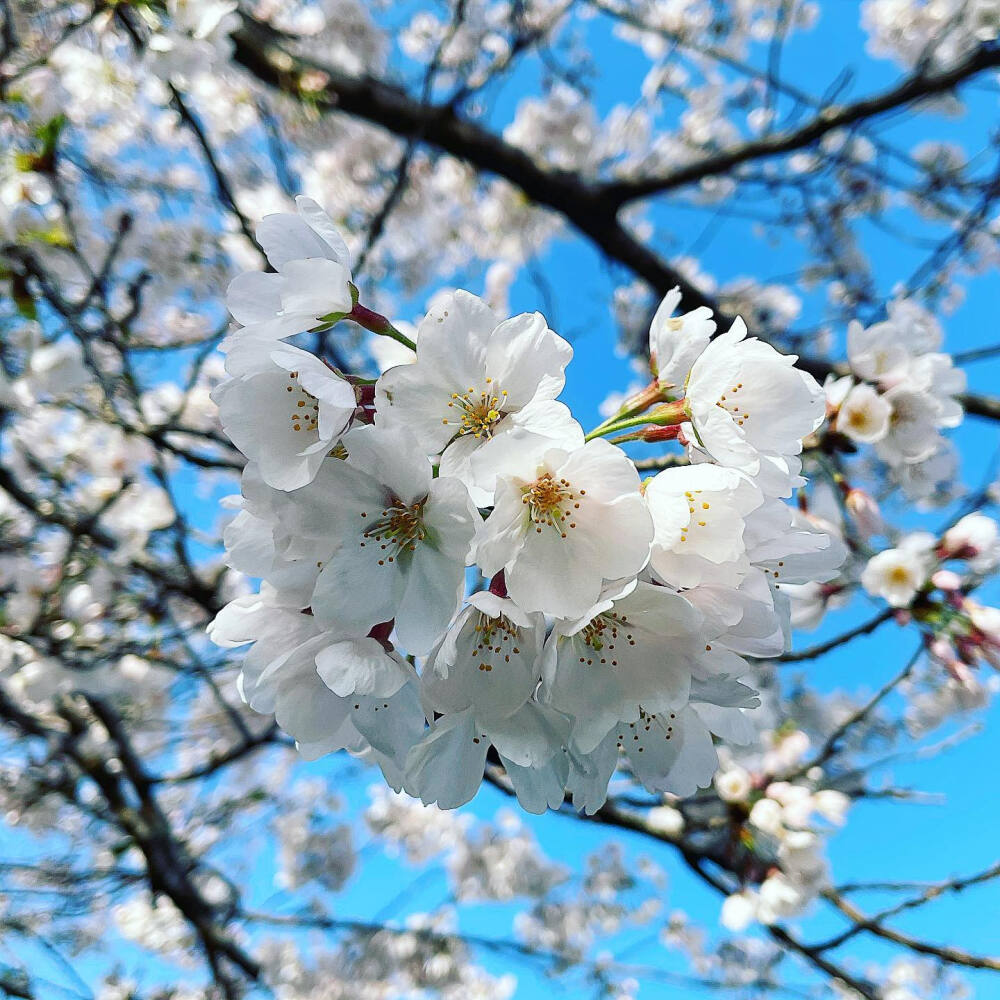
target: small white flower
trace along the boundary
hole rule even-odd
[[[599,438],[573,451],[524,447],[498,475],[494,509],[487,521],[477,548],[477,561],[487,577],[504,570],[509,595],[521,608],[572,620],[586,614],[600,599],[604,581],[634,577],[646,564],[652,532],[650,517],[639,491],[639,480],[634,465],[621,450]]]
[[[712,341],[694,364],[688,382],[686,396],[691,422],[689,437],[694,437],[713,459],[722,465],[741,469],[753,475],[760,470],[762,456],[794,456],[801,452],[803,439],[818,428],[825,416],[825,394],[812,376],[794,366],[797,357],[780,354],[769,345],[755,338],[746,339],[746,325],[738,318],[730,330]]]
[[[406,754],[423,730],[425,721],[416,692],[416,678],[412,668],[395,653],[387,653],[374,639],[342,640],[324,631],[313,616],[272,605],[267,591],[230,602],[209,625],[209,636],[219,645],[230,647],[252,642],[237,684],[241,697],[256,711],[275,715],[277,723],[296,740],[300,753],[309,760],[343,748],[357,753],[371,746],[389,782],[399,786]]]
[[[573,719],[572,735],[578,747],[585,753],[594,749],[618,722],[633,723],[640,719],[641,709],[648,713],[668,713],[687,704],[692,672],[700,656],[704,656],[705,643],[700,631],[701,615],[681,596],[661,587],[641,582],[623,597],[602,601],[576,621],[557,622],[545,646],[542,687],[539,698]]]
[[[910,362],[911,355],[906,346],[904,333],[892,322],[882,322],[866,328],[859,321],[853,321],[848,325],[847,338],[848,359],[852,370],[858,377],[870,382],[882,382],[892,384],[902,373]]]
[[[720,921],[725,928],[733,932],[738,933],[744,930],[754,921],[757,907],[757,895],[755,891],[750,889],[746,889],[727,897],[722,906],[720,913]]]
[[[763,832],[775,837],[779,837],[783,829],[782,816],[782,807],[774,798],[766,797],[758,800],[752,807],[749,814],[749,822]]]
[[[354,387],[312,354],[289,345],[253,338],[240,338],[227,357],[227,369],[233,377],[219,384],[213,393],[224,431],[247,458],[256,463],[265,482],[278,490],[295,490],[313,480],[322,462],[349,424],[358,405]]]
[[[407,756],[405,784],[406,790],[428,804],[435,802],[442,808],[454,808],[470,800],[476,793],[481,783],[488,750],[493,745],[512,777],[515,772],[524,778],[524,771],[543,771],[551,758],[561,750],[566,738],[565,720],[552,710],[530,701],[509,716],[484,722],[478,719],[473,709],[445,715],[436,720],[424,738],[414,745]]]
[[[257,228],[256,235],[276,273],[247,272],[234,279],[227,291],[227,305],[232,315],[245,329],[229,340],[229,344],[245,335],[281,339],[314,327],[327,315],[345,315],[353,309],[350,256],[345,243],[330,218],[313,199],[301,196],[296,199],[297,214],[279,213],[266,216]]]
[[[717,327],[710,308],[701,307],[677,317],[673,315],[681,301],[680,289],[675,287],[662,300],[651,323],[649,334],[650,366],[662,387],[682,387],[694,363],[707,346]]]
[[[544,442],[549,447],[580,447],[584,434],[563,404],[554,401],[565,383],[564,368],[573,355],[570,345],[548,328],[540,313],[522,314],[501,322],[483,301],[467,292],[457,291],[437,301],[418,328],[416,362],[388,370],[377,382],[378,424],[390,427],[406,426],[415,432],[429,455],[441,453],[441,475],[457,477],[469,487],[477,504],[485,506],[491,502],[497,468],[508,452],[521,450],[533,442]]]
[[[745,769],[737,765],[717,773],[714,779],[714,784],[720,799],[726,802],[741,802],[745,801],[752,787],[750,775]]]
[[[844,824],[847,812],[850,806],[850,800],[848,796],[836,789],[822,789],[813,794],[813,805],[816,812],[831,823],[840,826]]]
[[[782,872],[769,875],[761,885],[758,894],[757,918],[761,923],[769,925],[776,923],[783,918],[796,915],[807,901],[801,890]]]
[[[346,461],[331,462],[329,474],[311,490],[297,514],[306,535],[324,539],[333,550],[317,579],[311,605],[317,619],[351,638],[366,635],[373,626],[395,619],[396,632],[407,651],[418,654],[429,652],[459,608],[464,580],[464,569],[478,518],[464,486],[453,478],[432,479],[430,465],[410,432],[366,426],[352,430],[342,439],[348,453]]]
[[[850,390],[839,409],[836,426],[839,431],[854,440],[863,443],[872,443],[881,439],[888,433],[891,410],[890,404],[871,386],[865,383],[859,383]]]
[[[880,552],[870,559],[861,576],[861,583],[870,595],[881,597],[894,607],[908,607],[918,592],[927,581],[933,566],[933,537],[926,533],[914,533],[909,536],[897,547]]]
[[[714,584],[737,587],[750,568],[744,538],[746,516],[763,503],[762,495],[749,478],[737,470],[702,464],[665,470],[644,484],[644,493],[655,527],[649,566],[658,580],[678,588]]]
[[[540,676],[540,658],[544,636],[544,619],[539,615],[529,615],[516,606],[513,601],[483,590],[470,596],[468,606],[461,612],[441,643],[428,658],[422,678],[422,690],[426,703],[441,713],[456,713],[471,708],[479,721],[507,717],[524,705],[534,691]]]
[[[698,789],[709,786],[718,766],[718,756],[714,746],[710,729],[690,705],[675,712],[641,712],[639,720],[627,724],[621,723],[610,734],[627,756],[636,778],[651,792],[665,792],[680,796],[694,795]]]
[[[938,422],[938,406],[934,398],[922,390],[910,387],[909,383],[903,383],[888,390],[883,397],[892,407],[887,434],[877,442],[876,450],[879,457],[891,465],[918,463],[931,457],[939,449]]]
[[[646,814],[647,825],[656,832],[668,837],[674,838],[679,836],[683,831],[685,826],[684,816],[679,810],[669,806],[660,806],[650,809]]]

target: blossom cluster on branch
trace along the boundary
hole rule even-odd
[[[1000,960],[975,908],[1000,876],[984,836],[993,802],[967,783],[995,737],[987,713],[1000,688],[995,432],[1000,413],[988,291],[1000,259],[1000,176],[993,142],[999,60],[997,0],[432,0],[0,0],[0,842],[0,995],[128,1000],[378,1000],[398,996],[507,998],[540,982],[622,1000],[676,986],[698,994],[932,1000],[988,995]],[[945,811],[913,808],[930,790],[951,795]],[[472,808],[438,809],[472,793],[489,781]]]
[[[227,378],[215,389],[223,429],[248,458],[237,515],[225,534],[229,565],[262,581],[258,593],[235,599],[214,619],[209,634],[220,645],[254,644],[241,671],[240,693],[255,710],[273,714],[308,758],[343,748],[372,756],[391,785],[450,809],[474,797],[492,750],[528,811],[559,807],[566,795],[590,814],[602,806],[621,751],[648,790],[685,795],[710,784],[718,763],[712,735],[739,743],[754,737],[745,715],[758,705],[743,656],[776,656],[784,650],[790,624],[781,586],[829,580],[844,558],[843,546],[787,501],[803,483],[799,453],[825,417],[825,394],[810,374],[748,332],[740,319],[718,337],[707,308],[675,316],[680,294],[669,293],[652,321],[650,385],[588,435],[558,399],[573,350],[536,312],[501,320],[481,299],[460,290],[439,300],[417,327],[415,343],[358,301],[345,244],[329,218],[312,199],[298,198],[298,213],[268,215],[255,233],[274,272],[247,272],[231,282],[227,304],[241,326],[225,341]],[[371,381],[339,371],[283,340],[291,335],[348,320],[414,347],[413,358]],[[621,442],[677,440],[691,461],[642,481]]]

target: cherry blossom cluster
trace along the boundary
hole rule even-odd
[[[895,479],[912,495],[920,496],[924,482],[948,479],[954,463],[951,446],[939,432],[959,426],[964,416],[958,397],[966,387],[965,373],[954,366],[951,355],[941,352],[942,332],[937,320],[917,303],[901,298],[888,304],[886,320],[866,327],[856,320],[849,325],[847,340],[848,361],[853,374],[827,381],[826,390],[835,430],[857,445],[873,445],[877,456],[890,468]]]
[[[868,593],[899,609],[901,620],[915,619],[924,629],[929,651],[934,660],[946,667],[953,677],[961,681],[969,680],[971,668],[983,662],[1000,669],[1000,609],[983,605],[969,593],[1000,565],[1000,528],[995,520],[978,511],[961,518],[938,538],[929,532],[917,531],[903,536],[893,547],[882,550],[869,559],[861,575],[861,582]]]
[[[825,845],[828,834],[845,823],[851,798],[839,789],[824,786],[824,772],[805,763],[811,749],[809,738],[801,729],[771,736],[771,747],[745,766],[734,762],[717,773],[714,784],[720,799],[729,805],[730,813],[741,826],[741,841],[747,850],[742,875],[743,886],[723,903],[720,920],[729,930],[742,931],[753,921],[768,925],[803,914],[820,892],[830,884]]]
[[[789,625],[780,586],[830,577],[843,558],[842,547],[786,500],[799,485],[802,443],[824,420],[825,396],[816,381],[737,322],[719,337],[707,308],[677,316],[677,290],[662,302],[649,331],[652,382],[586,435],[559,396],[573,349],[536,312],[502,320],[480,299],[461,290],[438,298],[418,327],[412,359],[371,380],[343,373],[286,340],[299,332],[328,328],[346,319],[412,347],[408,337],[359,303],[346,246],[327,215],[310,199],[298,198],[298,213],[267,215],[256,232],[274,272],[245,272],[229,286],[228,307],[241,325],[225,342],[227,379],[214,390],[224,431],[248,459],[235,517],[224,535],[231,567],[261,580],[260,592],[234,600],[215,618],[210,635],[221,646],[255,643],[243,666],[239,691],[251,707],[274,715],[308,758],[343,748],[375,758],[390,784],[448,809],[474,796],[488,761],[501,763],[524,808],[539,812],[570,797],[590,813],[603,803],[621,752],[648,789],[686,795],[710,783],[718,762],[712,736],[739,742],[753,738],[745,713],[758,705],[743,655],[774,656],[783,650]],[[679,441],[691,464],[663,470],[643,482],[631,458],[615,443]]]

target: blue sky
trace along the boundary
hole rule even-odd
[[[981,728],[945,751],[918,761],[902,760],[878,775],[886,781],[944,795],[941,804],[864,801],[854,808],[849,825],[829,842],[835,880],[938,879],[979,870],[997,860],[996,831],[1000,826],[1000,710],[995,708],[935,733],[932,743],[970,724]],[[634,374],[616,348],[616,333],[607,308],[615,282],[590,246],[568,233],[548,250],[541,263],[557,312],[551,323],[561,332],[573,332],[576,352],[563,397],[586,427],[599,421],[598,405],[609,391],[626,387]],[[859,6],[846,0],[824,3],[820,26],[788,44],[782,66],[786,79],[819,94],[849,65],[854,72],[853,95],[890,85],[900,71],[892,64],[867,57],[858,23]],[[571,865],[613,839],[623,844],[631,858],[646,854],[668,871],[663,914],[682,909],[714,935],[718,932],[718,898],[693,880],[669,848],[558,815],[526,818],[543,849]],[[915,638],[891,625],[818,662],[794,668],[821,691],[872,692],[899,669]],[[895,926],[932,940],[986,953],[996,952],[1000,917],[1000,893],[988,885],[939,902],[899,919]],[[802,259],[794,243],[754,241],[740,224],[723,222],[702,249],[703,266],[721,281],[747,273],[764,278],[789,273]],[[362,871],[333,903],[337,916],[365,919],[379,914],[418,873],[367,849]],[[617,102],[631,102],[647,66],[610,34],[607,22],[597,17],[587,28],[594,58],[602,73],[594,94],[603,113]],[[976,279],[963,306],[945,320],[947,350],[958,352],[1000,341],[996,321],[998,277],[991,273]],[[959,120],[925,116],[918,125],[901,119],[890,134],[903,145],[924,138],[951,138],[973,153],[985,145],[996,114],[991,97],[979,94]],[[970,420],[955,436],[963,452],[963,482],[978,487],[1000,442],[1000,428]],[[303,766],[300,772],[323,777],[344,792],[348,813],[365,802],[366,788],[377,776],[340,757]],[[866,235],[883,292],[910,275],[922,258],[921,253],[901,249],[873,230]],[[564,988],[525,966],[483,954],[484,964],[494,972],[514,971],[520,979],[517,996],[532,1000],[553,995],[583,996],[572,979]],[[649,941],[649,927],[620,939],[630,961],[686,972],[684,960]],[[537,71],[527,67],[496,93],[490,116],[496,125],[506,123],[523,94],[537,92]],[[472,907],[462,918],[462,927],[472,933],[507,938],[513,906]],[[252,895],[292,909],[297,901],[292,893],[274,894],[272,857],[266,844],[253,859]],[[656,223],[678,235],[678,253],[698,239],[708,217],[668,208],[656,211]],[[432,907],[443,899],[444,881],[432,877],[419,880],[395,916]],[[525,276],[512,289],[511,311],[544,309],[537,286]],[[995,362],[981,362],[968,368],[971,388],[995,392],[1000,373]],[[495,790],[486,787],[467,809],[486,818],[511,804]],[[886,960],[889,951],[860,936],[848,956],[854,965]],[[800,921],[805,939],[818,940],[843,925],[834,920],[809,916]],[[799,640],[805,644],[836,634],[856,620],[856,609],[830,617],[822,631]],[[684,999],[704,996],[700,990],[649,984],[641,996]],[[191,490],[185,502],[208,521],[215,520],[214,501]],[[157,973],[133,948],[116,946],[117,957],[127,966]],[[969,974],[981,998],[1000,996],[1000,985],[983,974]],[[907,512],[906,524],[934,527],[945,521],[945,514]],[[804,321],[814,318],[822,289],[805,306]],[[1000,589],[995,584],[983,591],[986,599],[1000,600]],[[805,974],[789,970],[790,982],[809,981]],[[881,900],[872,896],[860,898],[872,910]]]
[[[936,880],[983,869],[997,860],[995,831],[1000,823],[1000,784],[995,763],[1000,757],[1000,711],[995,707],[935,732],[926,743],[933,744],[966,729],[975,730],[946,750],[917,760],[902,760],[879,772],[876,780],[940,795],[931,805],[877,800],[856,804],[847,827],[829,841],[835,880]],[[554,244],[543,260],[544,274],[557,310],[556,328],[574,334],[575,357],[563,397],[586,426],[598,421],[597,407],[609,389],[623,387],[634,377],[628,362],[615,351],[615,331],[606,311],[613,283],[591,247],[569,235]],[[867,56],[857,3],[837,0],[822,5],[821,21],[813,31],[796,37],[786,48],[781,68],[786,80],[818,95],[848,66],[854,73],[849,95],[859,95],[891,85],[901,72],[894,64]],[[664,912],[680,908],[717,934],[719,900],[695,882],[669,850],[628,835],[611,835],[562,816],[528,820],[543,847],[569,861],[614,838],[634,856],[645,852],[669,870]],[[915,644],[915,638],[891,625],[816,663],[795,667],[808,683],[823,691],[873,692],[900,668]],[[1000,894],[993,885],[939,900],[898,920],[895,926],[932,941],[956,944],[975,952],[995,953],[1000,922]],[[753,240],[739,224],[723,223],[702,251],[703,266],[721,281],[749,273],[764,278],[789,273],[802,259],[796,247],[787,237],[775,246]],[[906,147],[928,138],[956,141],[971,155],[987,145],[995,117],[994,98],[979,93],[970,98],[968,113],[956,119],[932,115],[895,121],[886,136]],[[593,94],[603,113],[617,102],[632,102],[647,65],[613,36],[601,17],[590,24],[588,39],[602,77]],[[996,322],[999,282],[993,272],[972,281],[964,304],[944,318],[947,351],[960,352],[1000,342]],[[971,419],[954,436],[963,454],[962,481],[973,488],[981,486],[1000,443],[1000,428]],[[913,274],[927,251],[904,248],[869,226],[864,235],[882,293]],[[510,80],[493,105],[492,116],[498,125],[508,121],[519,99],[537,85],[530,72]],[[698,238],[707,216],[692,224],[692,212],[658,210],[656,221],[678,235],[679,253]],[[886,961],[891,951],[861,936],[846,954],[853,966]],[[970,389],[995,392],[1000,370],[993,360],[967,366]],[[802,645],[833,636],[857,620],[859,599],[851,609],[832,616],[819,632],[798,638]],[[511,311],[543,308],[538,289],[525,277],[514,286]],[[684,964],[655,944],[629,952],[629,960],[682,969]],[[813,915],[799,921],[806,940],[820,940],[843,923]],[[550,996],[553,983],[522,972],[518,997]],[[902,511],[905,525],[933,528],[945,522],[947,512],[924,513]],[[1000,996],[1000,984],[987,973],[967,975],[980,997]],[[492,789],[484,789],[470,808],[480,816],[506,804]],[[652,984],[644,988],[643,996],[697,997],[704,992]],[[815,317],[825,288],[804,304],[803,326]],[[872,911],[886,899],[873,894],[858,899]],[[1000,589],[994,584],[983,590],[982,599],[1000,600]],[[484,933],[499,933],[496,923],[486,917]],[[807,977],[790,970],[788,980],[802,983]]]
[[[858,803],[847,828],[831,838],[830,851],[835,880],[940,879],[981,869],[996,861],[995,831],[1000,823],[1000,788],[993,763],[1000,758],[1000,713],[995,708],[934,733],[932,743],[971,725],[979,730],[945,751],[917,761],[903,760],[880,772],[875,780],[943,795],[934,805],[876,801]],[[560,332],[572,334],[576,351],[563,397],[586,427],[599,421],[598,406],[609,390],[626,387],[634,372],[616,349],[616,332],[607,310],[614,284],[607,269],[588,244],[568,233],[547,251],[541,263],[556,314],[549,319]],[[820,26],[787,46],[782,68],[787,80],[819,94],[849,65],[854,72],[851,95],[889,86],[898,76],[898,67],[866,56],[857,4],[839,0],[824,5]],[[615,839],[634,857],[645,854],[666,868],[669,875],[663,914],[681,908],[716,935],[719,900],[692,878],[669,849],[560,816],[527,819],[544,850],[570,864]],[[899,669],[915,640],[891,624],[827,658],[795,668],[820,691],[872,692]],[[934,941],[956,943],[972,951],[995,952],[1000,900],[994,887],[968,891],[901,918],[896,926]],[[747,273],[766,278],[791,272],[802,258],[792,241],[755,242],[738,223],[722,223],[710,241],[701,241],[703,266],[722,281]],[[588,38],[602,78],[593,91],[601,112],[633,99],[647,66],[610,34],[606,20],[591,21]],[[947,350],[964,351],[996,342],[997,278],[989,273],[971,285],[965,304],[945,320]],[[925,116],[918,124],[900,119],[889,134],[904,146],[926,138],[950,138],[975,153],[986,143],[993,116],[992,100],[979,94],[959,120]],[[375,914],[398,892],[400,872],[394,866],[370,857],[368,872],[338,900],[337,911],[364,916]],[[927,251],[903,250],[872,228],[864,233],[882,292],[909,278]],[[955,436],[963,451],[963,482],[979,487],[1000,441],[996,426],[970,420]],[[564,988],[527,968],[484,955],[485,965],[496,972],[511,968],[520,978],[517,996],[532,1000],[563,991],[566,996],[583,995],[573,979]],[[611,944],[627,949],[628,960],[684,972],[684,961],[648,940],[649,927]],[[536,70],[527,67],[494,95],[490,118],[498,127],[509,121],[520,98],[538,88]],[[708,216],[692,223],[693,213],[666,208],[655,213],[657,223],[677,235],[678,253],[698,239]],[[472,933],[506,936],[511,907],[478,907],[463,915],[462,926]],[[520,278],[512,291],[511,311],[544,309],[541,292],[529,277]],[[886,962],[889,950],[860,937],[845,957],[859,970],[868,962]],[[442,897],[442,884],[433,878],[421,880],[408,900],[413,909],[435,905]],[[833,616],[817,634],[799,638],[805,644],[833,635],[857,620],[859,598],[852,609]],[[995,361],[969,366],[970,387],[995,392],[998,370]],[[809,915],[800,921],[805,939],[818,940],[843,925],[837,920]],[[486,787],[468,809],[486,818],[510,803]],[[702,997],[699,989],[649,984],[642,996]],[[934,527],[944,522],[946,511],[925,515],[907,510],[904,524]],[[981,997],[1000,996],[1000,988],[984,974],[970,976]],[[804,304],[803,325],[816,316],[825,288]],[[858,900],[872,910],[885,900],[873,895]],[[807,975],[789,970],[789,982],[806,982]],[[985,590],[986,598],[1000,599],[996,585]],[[320,774],[330,765],[313,765]]]

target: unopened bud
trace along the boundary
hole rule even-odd
[[[941,590],[951,592],[959,590],[962,585],[962,578],[956,573],[950,570],[941,569],[932,574],[931,581],[934,587]]]
[[[872,496],[863,490],[856,488],[850,488],[847,493],[845,500],[845,506],[862,538],[867,539],[874,535],[884,534],[885,527],[878,504]]]

